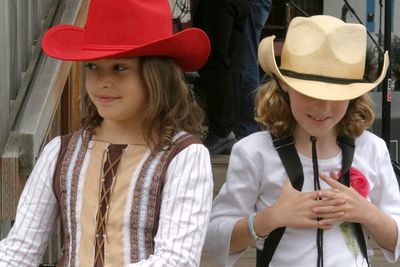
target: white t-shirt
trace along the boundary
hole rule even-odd
[[[229,256],[229,245],[233,227],[240,218],[249,216],[253,211],[258,211],[270,206],[276,201],[287,175],[278,155],[273,146],[270,135],[266,132],[258,132],[243,139],[235,144],[231,154],[226,181],[214,201],[211,219],[206,239],[206,249],[227,266],[232,266],[242,253],[238,253]],[[368,199],[383,211],[395,219],[398,229],[400,229],[400,196],[399,189],[386,146],[383,140],[366,130],[362,135],[355,140],[356,146],[352,167],[357,168],[367,179],[370,186],[370,193]],[[270,267],[278,267],[297,266],[304,267],[315,266],[317,261],[316,229],[304,228],[286,228],[285,232],[270,263]],[[332,229],[325,231],[323,236],[324,266],[329,267],[345,266],[350,267],[361,267],[368,266],[359,248],[354,234],[347,234],[341,223],[335,223]],[[314,191],[313,178],[312,159],[299,154],[303,167],[304,177],[303,192]],[[333,158],[318,161],[319,171],[328,174],[332,171],[338,172],[341,167],[342,156],[341,152]],[[398,258],[400,251],[400,231],[398,231],[397,245],[394,254],[382,248],[387,261],[394,262]],[[257,241],[257,248],[262,249],[264,241]],[[321,181],[321,188],[330,188],[327,184]],[[356,249],[352,248],[350,244],[356,244]]]

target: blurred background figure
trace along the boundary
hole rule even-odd
[[[257,49],[261,33],[269,15],[272,5],[271,0],[199,0],[194,17],[194,25],[206,31],[210,39],[212,48],[208,62],[199,72],[200,77],[195,91],[206,112],[208,123],[208,135],[204,141],[211,154],[228,153],[236,140],[260,130],[254,119],[254,97],[256,90],[259,85],[260,75],[257,60]]]
[[[245,23],[249,13],[248,0],[199,0],[194,16],[194,26],[203,29],[207,34],[211,43],[211,53],[207,62],[203,68],[198,71],[200,77],[195,91],[206,113],[208,124],[208,134],[204,142],[211,154],[218,154],[225,151],[229,151],[236,140],[235,136],[233,132],[236,115],[236,102],[239,80],[239,70],[237,65],[238,49],[243,38]]]
[[[237,104],[237,119],[234,131],[237,139],[240,139],[248,135],[260,130],[259,125],[254,121],[255,111],[254,97],[260,84],[260,73],[257,58],[257,48],[259,43],[262,30],[269,16],[272,5],[272,0],[247,0],[249,8],[249,13],[247,18],[242,36],[243,36],[238,53],[239,84],[237,96],[238,96]]]

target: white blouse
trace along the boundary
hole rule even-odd
[[[214,201],[210,224],[208,230],[205,247],[217,259],[226,266],[233,266],[242,253],[229,255],[230,239],[234,225],[240,218],[249,216],[252,212],[261,210],[272,205],[280,194],[281,188],[287,176],[284,168],[276,151],[273,146],[270,135],[266,132],[260,132],[249,136],[236,143],[231,154],[226,182],[221,189]],[[400,197],[399,188],[384,141],[369,132],[364,132],[356,141],[356,147],[352,166],[361,171],[368,180],[370,187],[370,201],[395,220],[398,230],[397,243],[394,253],[382,249],[387,260],[393,262],[398,259],[400,251]],[[316,229],[304,228],[287,228],[270,263],[270,267],[281,267],[294,266],[303,267],[316,266],[317,258],[316,235]],[[356,254],[346,243],[351,239],[357,244],[354,236],[345,235],[339,223],[335,223],[333,228],[324,232],[324,266],[329,267],[345,266],[350,267],[367,267],[366,262],[360,250]],[[312,159],[304,156],[300,155],[304,173],[304,182],[302,192],[313,191],[313,178]],[[332,171],[338,172],[341,167],[342,156],[340,152],[335,158],[318,161],[320,173],[328,174]],[[256,245],[260,250],[263,246],[263,241],[258,241]],[[321,181],[321,188],[329,188],[327,184]]]
[[[192,144],[175,156],[168,167],[162,197],[158,231],[155,237],[154,254],[147,259],[136,263],[125,262],[125,266],[198,266],[209,220],[212,200],[213,183],[210,159],[208,150],[202,144]],[[58,136],[45,146],[25,186],[17,208],[17,214],[15,222],[7,237],[0,241],[0,267],[20,266],[38,266],[42,259],[55,224],[55,220],[59,213],[59,207],[53,189],[53,175],[62,140]],[[85,173],[88,164],[82,166],[81,175]]]

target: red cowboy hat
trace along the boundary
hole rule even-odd
[[[167,0],[91,0],[85,29],[71,25],[58,25],[48,30],[43,37],[42,48],[48,56],[63,60],[82,61],[106,58],[146,56],[166,56],[172,58],[177,65],[184,71],[194,71],[202,67],[207,60],[210,50],[210,44],[207,35],[199,29],[192,28],[173,34],[171,9]]]

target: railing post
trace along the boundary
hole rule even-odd
[[[18,70],[20,74],[20,81],[27,69],[29,61],[32,57],[30,46],[28,42],[28,30],[29,26],[28,21],[28,2],[25,0],[17,0],[17,50],[17,58]]]
[[[10,27],[10,3],[13,0],[4,0],[0,2],[0,63],[1,61],[0,68],[0,155],[3,151],[9,131],[9,110],[10,108],[9,103],[10,99],[11,77],[11,61],[10,52],[11,48]]]

